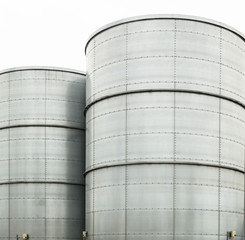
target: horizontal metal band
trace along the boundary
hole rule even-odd
[[[2,130],[14,128],[32,127],[36,127],[51,128],[59,128],[70,129],[74,130],[85,131],[85,128],[72,127],[63,125],[53,125],[37,124],[21,124],[19,125],[11,125],[13,126],[0,127],[0,130]]]
[[[213,212],[218,212],[220,211],[217,209],[206,209],[196,208],[198,209],[192,208],[169,208],[165,207],[167,208],[121,208],[103,209],[99,210],[91,211],[86,212],[87,215],[90,214],[104,212],[124,211],[146,211],[171,211],[175,210],[180,211],[196,211]],[[232,211],[226,210],[228,211],[222,210],[219,212],[225,213],[231,213],[235,214],[244,215],[244,212],[242,211]]]
[[[70,185],[85,186],[85,184],[79,183],[66,182],[52,181],[53,182],[49,181],[12,181],[8,182],[0,182],[0,185],[5,185],[20,184],[59,184]]]
[[[224,166],[216,164],[212,164],[189,162],[182,162],[178,161],[170,162],[162,162],[158,161],[152,162],[141,162],[137,161],[137,162],[124,163],[111,165],[105,165],[103,166],[95,167],[86,171],[85,171],[83,175],[85,176],[89,173],[94,171],[106,168],[119,167],[127,166],[144,165],[179,165],[196,166],[211,167],[225,169],[234,171],[239,172],[243,174],[245,173],[245,171],[235,167]]]
[[[9,219],[20,220],[46,220],[46,219],[49,220],[61,220],[70,221],[68,220],[75,221],[80,221],[84,218],[70,218],[66,217],[68,218],[64,217],[60,218],[50,217],[46,218],[48,217],[38,217],[40,218],[36,217],[13,217],[7,218],[9,217],[2,217],[4,218],[0,218],[0,220],[9,220],[7,219],[11,220]],[[36,239],[37,238],[32,236],[32,239]],[[40,239],[44,239],[46,238],[42,238]],[[66,239],[68,238],[64,238],[62,239]],[[15,237],[14,239],[16,239]]]
[[[86,106],[84,112],[85,117],[86,115],[86,113],[90,107],[97,103],[102,101],[108,99],[115,97],[132,94],[149,93],[158,92],[177,93],[185,93],[192,94],[203,95],[217,98],[229,101],[238,105],[242,107],[243,108],[245,108],[245,105],[239,101],[228,97],[216,94],[200,91],[194,90],[176,89],[147,89],[145,90],[138,90],[123,92],[105,96],[97,99]]]

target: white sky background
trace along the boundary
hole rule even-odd
[[[88,38],[94,31],[106,24],[123,18],[141,15],[154,14],[184,14],[210,18],[232,26],[245,34],[245,0],[149,0],[45,0],[0,0],[0,70],[11,67],[26,66],[53,66],[71,68],[81,70],[85,70],[85,59],[84,48]]]

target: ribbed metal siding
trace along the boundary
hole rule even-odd
[[[16,239],[16,234],[20,236],[24,233],[28,233],[31,239],[81,239],[82,231],[84,227],[84,209],[85,205],[84,192],[84,181],[81,174],[85,164],[85,124],[82,111],[85,101],[85,78],[84,74],[57,69],[36,68],[31,69],[15,69],[0,73],[0,185],[0,239]]]
[[[94,35],[87,46],[87,107],[86,124],[87,128],[86,143],[86,226],[90,240],[107,239],[126,239],[130,240],[147,239],[221,239],[225,240],[227,231],[237,230],[237,239],[243,239],[244,209],[244,149],[245,113],[243,108],[245,93],[245,45],[243,39],[224,27],[203,22],[177,19],[148,19],[115,25]]]

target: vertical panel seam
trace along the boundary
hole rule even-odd
[[[93,240],[94,240],[95,230],[95,198],[95,172],[93,172],[93,231]],[[96,144],[94,140],[95,140],[95,122],[96,120],[94,118],[93,123],[93,155],[93,161],[92,165],[94,168],[95,160],[95,144]],[[95,71],[93,75],[93,80],[92,93],[96,92],[95,91],[95,73],[96,75]],[[95,58],[96,60],[95,51],[96,51],[94,48],[93,59],[93,70],[95,70]],[[95,104],[93,107],[93,115],[92,113],[93,119],[95,116]],[[94,37],[94,47],[96,44],[95,38]],[[94,97],[95,99],[95,95],[93,95]]]
[[[243,222],[244,220],[243,227],[243,232],[242,232],[244,240],[245,240],[245,233],[244,235],[245,229],[245,213],[244,215],[245,211],[245,190],[244,193],[244,197],[243,202],[244,200],[243,215]],[[243,158],[244,164],[244,170],[245,168],[245,145],[244,148],[244,160]],[[243,173],[243,185],[245,188],[245,178]]]
[[[10,133],[11,129],[9,128],[8,131],[8,182],[10,183]],[[10,92],[11,94],[10,87],[10,74],[12,73],[9,73],[8,76],[8,123],[9,127],[10,127]],[[10,240],[10,209],[11,211],[10,206],[10,185],[9,183],[8,185],[8,217],[9,215],[8,224],[8,235],[9,240]]]
[[[218,181],[219,181],[218,186],[219,186],[218,189],[218,239],[220,239],[220,235],[221,233],[220,231],[221,225],[220,221],[221,217],[221,211],[220,213],[221,207],[221,168],[219,168]],[[219,70],[219,95],[221,95],[222,77],[222,28],[220,28],[220,33],[219,52],[219,59],[220,63]],[[221,164],[221,150],[222,152],[221,145],[221,98],[219,98],[219,167]]]
[[[174,163],[173,167],[173,240],[175,240],[175,226],[176,222],[175,217],[176,213],[175,209],[176,205],[176,166]],[[174,92],[174,98],[173,119],[173,159],[175,163],[176,160],[176,92]],[[174,89],[176,89],[176,50],[177,32],[177,22],[178,21],[174,20]]]
[[[47,120],[46,122],[47,117],[46,112],[47,114],[47,108],[46,110],[47,104],[46,100],[47,98],[47,80],[49,72],[48,70],[46,71],[45,72],[45,109],[45,126],[44,130],[45,132],[45,144],[44,148],[45,154],[45,193],[44,191],[45,197],[45,217],[44,222],[45,220],[44,226],[45,236],[45,240],[47,239],[47,183],[46,185],[47,177],[47,145],[47,141],[46,143],[47,135],[47,127],[46,129]]]
[[[244,190],[244,195],[243,202],[244,200],[243,213],[243,230],[241,234],[243,236],[244,240],[245,240],[245,233],[244,235],[245,227],[245,213],[244,215],[245,211],[245,192]],[[244,163],[244,170],[245,168],[245,145],[244,148],[244,155],[243,159]],[[244,173],[243,176],[243,185],[245,188],[245,182]]]
[[[127,99],[128,97],[126,93],[125,97],[125,161],[127,164],[128,158],[128,136],[127,131],[128,125],[127,127],[128,121],[127,117],[128,118],[127,114],[128,102],[127,104],[128,99]],[[127,203],[128,185],[127,187],[128,181],[128,168],[126,164],[125,169],[125,240],[127,240]],[[125,80],[126,92],[128,91],[128,24],[126,24],[126,36],[125,34],[126,40],[125,52],[126,58],[125,56],[126,61],[125,62]]]

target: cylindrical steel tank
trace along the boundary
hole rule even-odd
[[[228,232],[236,231],[236,239],[243,240],[244,201],[245,111],[245,50],[244,35],[226,25],[210,20],[194,17],[174,15],[157,15],[132,18],[109,24],[92,35],[86,46],[87,69],[86,102],[86,226],[89,240],[146,240],[150,239],[199,240],[226,240]]]
[[[63,239],[81,239],[85,222],[84,218],[85,198],[84,200],[85,185],[82,173],[85,166],[85,123],[82,109],[85,104],[85,74],[81,72],[67,69],[43,67],[27,67],[10,69],[0,72],[0,205],[0,238],[5,240],[16,239],[17,235],[22,238],[23,233],[29,234],[30,240]]]

